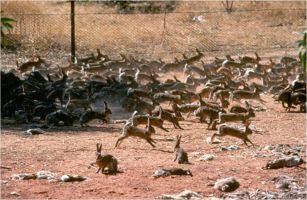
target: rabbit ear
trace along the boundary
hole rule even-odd
[[[181,139],[182,135],[180,134],[179,133],[178,140],[180,143]]]
[[[178,135],[176,136],[175,147],[178,147],[179,149],[180,145],[181,135]]]
[[[159,106],[159,116],[158,116],[161,120],[162,114],[162,108],[163,107]]]
[[[102,144],[97,143],[97,152],[101,152]]]
[[[102,148],[102,144],[100,143],[99,150],[101,153]]]
[[[107,104],[106,100],[105,102],[104,100],[104,104],[106,108],[108,107]]]
[[[257,52],[255,52],[256,57],[259,58],[260,58]]]
[[[99,152],[99,143],[96,144],[97,152]]]
[[[246,107],[249,108],[250,108],[250,104],[246,101],[245,100]]]
[[[176,135],[175,144],[176,147],[178,143],[178,141],[179,135]]]

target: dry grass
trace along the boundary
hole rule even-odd
[[[79,53],[83,53],[85,49],[102,48],[105,53],[112,54],[120,52],[141,55],[146,54],[149,58],[181,56],[180,52],[190,52],[197,48],[207,52],[217,51],[234,54],[243,53],[250,49],[265,49],[293,47],[296,40],[300,37],[296,32],[305,29],[305,10],[297,10],[293,11],[287,10],[304,8],[305,1],[289,2],[234,2],[234,12],[230,15],[224,12],[202,13],[201,11],[219,11],[224,10],[220,2],[196,1],[180,2],[176,10],[181,13],[167,14],[166,19],[166,29],[163,34],[163,25],[164,14],[136,14],[130,15],[108,14],[83,14],[87,13],[97,13],[114,12],[114,10],[96,3],[84,4],[77,4],[76,13],[80,14],[76,16],[76,36]],[[63,2],[2,2],[2,10],[6,13],[35,13],[44,15],[12,15],[17,21],[13,33],[21,36],[27,48],[32,47],[34,51],[41,51],[54,47],[69,48],[70,42],[70,27],[69,14],[70,4]],[[246,9],[250,10],[275,9],[281,9],[277,11],[255,12],[239,12]],[[203,15],[204,22],[193,22],[193,16]],[[199,13],[184,13],[191,11],[200,11]],[[56,15],[46,15],[46,13],[56,13]]]
[[[14,1],[1,1],[2,10],[7,13],[25,13],[29,14],[54,13],[64,14],[69,13],[70,9],[70,4],[64,1],[47,1],[49,0],[31,1],[16,0]],[[307,2],[300,0],[302,1],[282,1],[273,0],[269,1],[245,1],[235,2],[233,7],[234,11],[242,10],[246,10],[277,9],[292,9],[305,8]],[[197,0],[199,1],[183,1],[176,7],[176,12],[182,12],[197,11],[201,12],[206,11],[217,11],[224,10],[221,1],[220,1]],[[76,7],[76,12],[79,13],[106,12],[116,12],[111,8],[106,7],[99,3],[94,3],[78,3]]]

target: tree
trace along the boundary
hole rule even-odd
[[[14,28],[13,27],[12,23],[17,21],[13,20],[15,19],[5,17],[1,17],[1,47],[3,48],[7,46],[8,44],[9,46],[9,40],[7,34],[11,32],[10,31]]]
[[[305,77],[306,77],[306,43],[307,35],[307,31],[305,31],[301,34],[303,34],[303,38],[302,40],[298,40],[297,42],[299,49],[299,58],[303,68]]]

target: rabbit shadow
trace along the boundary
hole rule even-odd
[[[153,151],[157,151],[167,153],[173,153],[173,151],[161,149],[152,148],[151,150]],[[131,149],[136,150],[141,150],[145,151],[149,149],[139,148],[132,147]]]
[[[1,126],[2,132],[9,131],[7,132],[14,131],[21,132],[26,131],[29,129],[38,128],[42,129],[44,132],[49,133],[64,132],[69,131],[70,134],[76,134],[86,132],[96,132],[113,133],[117,133],[121,131],[121,129],[110,126],[106,127],[107,126],[95,126],[89,127],[69,126],[55,126],[46,128],[39,125],[33,124],[21,124],[20,126],[4,125]]]

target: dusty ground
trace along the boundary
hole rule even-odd
[[[158,129],[153,137],[157,142],[157,148],[152,148],[142,140],[130,138],[126,139],[118,149],[114,149],[114,144],[121,131],[122,124],[112,124],[108,126],[94,126],[90,128],[81,128],[77,126],[71,129],[53,130],[44,135],[25,137],[22,133],[22,128],[3,125],[1,137],[1,199],[12,198],[30,199],[39,198],[55,198],[59,199],[78,198],[87,199],[91,198],[118,199],[150,199],[159,198],[163,194],[173,194],[178,193],[185,189],[189,189],[200,193],[206,197],[219,197],[223,194],[207,184],[213,183],[218,179],[233,176],[242,184],[237,191],[259,189],[277,191],[270,180],[274,177],[285,174],[298,180],[299,186],[305,186],[306,166],[273,170],[265,170],[261,169],[270,158],[252,157],[262,148],[270,144],[289,144],[293,146],[303,146],[306,150],[305,130],[305,113],[285,113],[279,104],[272,102],[272,97],[264,96],[265,100],[269,101],[266,112],[257,112],[252,124],[258,128],[264,130],[263,135],[253,134],[249,138],[260,147],[253,148],[244,146],[240,140],[228,137],[220,138],[223,143],[210,145],[205,142],[206,138],[212,135],[214,131],[208,131],[205,124],[195,123],[197,119],[181,122],[183,130],[176,130],[169,124],[165,125],[171,131],[168,133]],[[95,160],[95,144],[100,141],[103,145],[102,150],[115,156],[119,161],[119,169],[124,172],[113,176],[98,174],[94,168],[88,169],[88,165]],[[47,180],[10,180],[11,175],[18,173],[34,173],[41,170],[48,170],[60,176],[64,174],[76,174],[88,177],[86,181],[75,183],[48,182]],[[173,162],[173,155],[171,151],[174,137],[179,133],[183,135],[182,144],[189,154],[191,165],[179,165]],[[191,170],[194,175],[193,177],[177,177],[173,176],[164,178],[153,179],[152,174],[160,167],[180,167]],[[233,144],[241,146],[241,150],[229,152],[221,151],[220,147]],[[214,154],[217,158],[206,162],[197,160],[202,154]],[[13,191],[17,192],[20,196],[10,195]],[[305,159],[306,154],[303,150],[302,155]],[[6,169],[2,167],[9,167],[12,169]]]
[[[209,145],[204,140],[215,132],[208,131],[205,124],[199,124],[195,118],[180,123],[185,130],[176,130],[167,122],[166,126],[171,132],[165,132],[159,129],[153,137],[157,142],[157,147],[153,148],[142,140],[127,138],[118,149],[114,149],[115,142],[121,131],[122,124],[112,124],[108,126],[98,126],[94,123],[91,128],[82,128],[78,126],[49,131],[44,135],[25,137],[22,131],[26,130],[25,126],[2,125],[1,138],[1,199],[15,198],[26,199],[44,199],[48,198],[65,199],[149,199],[160,198],[162,194],[176,194],[187,188],[200,193],[205,197],[219,197],[223,194],[215,190],[210,184],[221,178],[235,176],[241,185],[237,191],[260,189],[278,191],[270,180],[274,177],[285,174],[298,180],[300,186],[306,186],[305,182],[306,166],[273,170],[261,170],[267,161],[275,158],[263,157],[254,158],[257,153],[264,153],[261,149],[270,144],[289,144],[293,146],[301,146],[306,149],[305,133],[306,129],[305,121],[306,115],[301,113],[285,113],[280,104],[274,103],[269,95],[263,98],[268,101],[266,112],[257,112],[252,124],[258,128],[264,130],[263,135],[253,134],[249,138],[260,147],[252,148],[245,147],[240,140],[228,137],[221,138],[222,143]],[[147,52],[152,60],[154,54],[163,59],[172,61],[174,57],[181,58],[182,54],[170,52],[183,52],[195,47],[206,50],[205,58],[224,55],[229,51],[231,55],[238,55],[241,47],[248,47],[248,49],[261,48],[261,52],[272,49],[268,57],[273,57],[291,54],[296,55],[296,49],[286,49],[289,44],[292,48],[294,43],[300,36],[296,33],[304,27],[305,11],[289,11],[285,9],[281,12],[235,13],[231,15],[223,14],[205,14],[205,23],[195,23],[190,21],[194,15],[176,14],[167,19],[166,43],[161,44],[161,36],[163,24],[163,14],[144,19],[142,16],[130,18],[110,15],[88,16],[92,20],[98,20],[96,32],[88,34],[88,23],[80,22],[82,30],[78,28],[78,45],[92,44],[97,45],[106,53],[112,56],[118,56],[118,52],[139,56],[140,52]],[[44,38],[48,36],[47,42],[57,45],[64,43],[69,44],[68,29],[63,24],[69,22],[67,15],[46,15],[44,19],[41,15],[39,26],[32,26],[34,19],[26,21],[30,24],[22,27],[33,36],[26,39]],[[55,55],[60,65],[67,65],[68,51],[50,51],[51,45],[38,50],[30,42],[27,52],[1,53],[2,68],[15,67],[16,60],[28,59],[36,52],[45,58],[54,60]],[[114,155],[119,161],[119,169],[124,172],[113,176],[97,174],[94,168],[88,169],[89,164],[95,160],[96,143],[103,143],[103,151]],[[55,173],[59,176],[66,174],[77,174],[87,177],[87,180],[79,183],[70,183],[50,182],[46,180],[11,180],[11,175],[19,173],[35,173],[41,170],[47,170]],[[173,162],[172,146],[174,137],[179,133],[183,135],[182,146],[189,154],[191,165],[179,165]],[[181,167],[192,171],[194,177],[170,177],[153,179],[152,175],[159,167]],[[268,5],[255,5],[241,2],[235,5],[235,9],[260,9],[300,8],[303,3],[279,2]],[[39,14],[41,9],[48,13],[52,13],[55,7],[37,6],[38,12],[35,11],[36,7],[28,2],[12,2],[16,7],[3,9],[7,13],[20,13],[16,8]],[[197,10],[220,9],[219,1],[204,5]],[[239,145],[241,150],[229,152],[221,151],[220,146]],[[216,159],[206,162],[196,160],[204,154],[213,154]],[[192,11],[199,4],[181,6],[178,12]],[[86,12],[98,12],[97,5],[86,7]],[[182,24],[182,33],[175,32]],[[157,54],[165,48],[168,53]],[[211,52],[212,49],[223,49],[219,52]],[[306,161],[306,151],[301,153]],[[135,27],[142,23],[141,30]],[[11,195],[12,192],[17,192],[19,196]],[[87,50],[78,54],[88,54]],[[118,29],[128,30],[119,33]],[[8,2],[1,3],[4,8]],[[282,52],[277,52],[276,48],[280,48]],[[190,31],[192,24],[194,33]],[[116,40],[114,33],[118,34]],[[46,23],[48,28],[43,28]],[[67,13],[66,9],[61,11]]]

